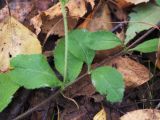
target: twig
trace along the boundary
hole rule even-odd
[[[135,103],[130,104],[126,105],[118,106],[118,108],[122,109],[123,108],[132,106],[143,103],[150,102],[156,102],[160,101],[160,99],[142,99],[142,100]]]
[[[119,24],[115,26],[115,27],[111,29],[111,32],[115,32],[117,29],[122,28],[125,23],[119,23]]]
[[[58,22],[54,24],[54,25],[51,29],[47,34],[42,45],[43,49],[45,44],[46,44],[47,40],[55,28],[56,26],[57,28],[57,25],[64,19],[60,19],[59,21],[58,19]]]
[[[60,89],[56,91],[55,94],[52,95],[48,98],[36,106],[30,109],[24,113],[20,115],[14,119],[12,120],[20,120],[33,112],[40,107],[41,107],[49,102],[53,99],[58,95],[60,94],[61,90]],[[102,65],[106,62],[112,60],[114,58],[124,54],[123,52],[122,54],[122,50],[121,52],[115,55],[110,57],[111,58],[107,58],[103,61],[96,65],[95,68],[96,68]],[[88,75],[88,72],[85,73],[79,77],[74,81],[71,83],[72,84],[76,82],[81,79],[87,75]],[[69,85],[65,87],[65,89],[71,85],[69,84]]]
[[[129,46],[127,47],[127,51],[128,50],[133,47],[138,43],[142,41],[140,40],[142,40],[151,33],[155,30],[156,30],[156,29],[160,31],[159,24],[160,26],[160,22],[159,21],[155,28],[154,26],[144,34],[134,42]]]
[[[36,110],[37,108],[41,107],[52,100],[53,99],[58,95],[60,94],[61,90],[59,90],[61,89],[57,90],[55,94],[52,95],[48,98],[36,106],[30,109],[24,113],[18,116],[17,118],[13,119],[14,120],[19,120],[30,114]],[[114,58],[125,54],[126,52],[127,51],[123,50],[118,53],[114,55],[109,58],[107,58],[95,66],[95,68],[96,68],[102,65],[108,61],[112,60]],[[157,29],[157,25],[156,27],[151,26],[154,27],[138,39],[132,44],[127,48],[129,48],[133,47],[135,44],[139,42],[154,30]],[[78,78],[74,81],[71,83],[74,83],[81,79],[87,75],[88,75],[88,71],[87,73],[85,73]],[[121,23],[126,23],[126,21],[124,22],[118,22]],[[67,88],[69,85],[66,87]],[[68,38],[68,35],[67,36]]]
[[[20,115],[14,119],[12,120],[21,120],[22,119],[36,110],[40,107],[41,107],[49,102],[59,94],[61,90],[60,89],[56,91],[55,94],[52,95],[48,98],[36,106],[30,109],[24,113]]]
[[[133,47],[138,43],[142,41],[140,40],[142,40],[156,29],[157,28],[151,28],[151,29],[147,31],[147,32],[137,39],[137,40],[127,47],[127,49],[129,49]]]
[[[76,105],[77,109],[79,109],[79,106],[77,102],[73,99],[66,96],[61,92],[61,95],[65,98],[71,101]]]
[[[10,18],[11,16],[11,11],[9,5],[8,0],[5,0],[7,6],[8,8]]]
[[[20,98],[19,96],[12,105],[10,110],[10,114],[8,116],[7,120],[10,120],[16,117],[19,113],[22,108],[22,107],[25,103],[30,94],[31,91],[24,89],[23,89],[20,94]]]

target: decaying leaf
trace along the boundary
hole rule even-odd
[[[105,110],[103,109],[105,108],[101,109],[94,117],[93,120],[107,120],[107,115]]]
[[[35,34],[34,34],[20,23],[16,20],[13,18],[7,18],[1,23],[0,24],[0,44],[0,71],[6,71],[9,67],[10,64],[9,63],[11,58],[14,57],[19,54],[36,54],[41,53],[41,46]]]
[[[120,118],[120,120],[160,120],[160,110],[154,109],[140,109],[142,110],[137,110],[129,112]]]
[[[134,4],[135,5],[142,3],[146,3],[150,1],[148,0],[116,0],[115,3],[116,1],[116,5],[117,5],[121,8],[125,8],[129,7]]]
[[[124,48],[120,46],[119,46],[117,47],[116,47],[112,49],[108,50],[104,50],[96,51],[96,57],[94,61],[97,62],[99,62],[105,59],[106,57],[111,56],[115,54],[116,54]]]
[[[129,6],[133,4],[127,2],[124,0],[115,0],[115,4],[120,8],[122,9],[125,8],[129,7]]]
[[[50,32],[50,34],[58,34],[59,36],[63,36],[64,34],[64,32],[63,27],[64,29],[63,21],[62,17],[61,6],[60,2],[58,3],[52,7],[36,16],[31,19],[31,23],[33,24],[35,29],[36,29],[36,34],[38,34],[42,31],[43,33],[47,33]],[[86,4],[89,3],[92,7],[93,9],[94,5],[94,0],[71,0],[66,4],[66,8],[68,8],[68,25],[69,29],[70,29],[74,28],[76,24],[78,19],[83,16],[87,13],[87,9]]]
[[[112,28],[111,18],[110,11],[107,4],[102,0],[94,10],[86,19],[79,27],[79,28],[86,29],[93,32],[100,30],[111,30]]]
[[[149,0],[125,0],[125,1],[136,5],[140,3],[149,2]]]
[[[152,76],[148,69],[146,67],[139,63],[127,57],[119,57],[114,59],[108,63],[106,63],[106,65],[110,65],[116,67],[119,72],[124,76],[124,80],[125,80],[126,87],[136,87],[141,85],[149,80]]]
[[[160,70],[160,49],[157,53],[156,65]]]
[[[114,1],[116,2],[110,1],[108,1],[108,3],[110,7],[111,11],[118,19],[123,21],[127,21],[127,14],[125,10],[122,9],[125,8],[131,5],[125,1],[119,0]]]
[[[15,17],[13,18],[15,18],[21,22],[25,21],[24,20],[31,11],[34,5],[29,1],[26,0],[22,1],[12,0],[9,4],[11,15]],[[7,6],[6,6],[0,10],[0,21],[2,21],[5,17],[9,16],[9,11]]]

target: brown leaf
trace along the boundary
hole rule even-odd
[[[107,120],[107,114],[104,108],[102,109],[94,116],[93,120]]]
[[[155,109],[140,109],[142,110],[137,110],[129,112],[120,118],[120,120],[160,120],[160,111]]]
[[[88,29],[90,31],[95,32],[93,31],[104,30],[111,30],[112,28],[111,18],[110,11],[106,3],[103,0],[101,1],[100,2],[94,10],[86,19],[79,27],[79,28]]]
[[[144,3],[145,1],[145,3],[150,1],[148,0],[125,0],[125,1],[136,5],[140,3]]]
[[[12,0],[9,4],[10,9],[11,13],[12,16],[18,20],[18,21],[23,22],[26,17],[31,11],[33,7],[33,4],[29,1],[24,0],[24,1],[19,2],[15,0]],[[7,6],[6,6],[0,10],[0,21],[2,21],[5,17],[9,16],[9,11]]]
[[[36,29],[36,34],[38,34],[42,31],[44,33],[57,34],[60,36],[63,36],[64,34],[64,29],[63,21],[62,17],[61,6],[60,2],[58,3],[52,7],[36,16],[31,19],[31,24],[33,24],[35,29]],[[66,6],[68,9],[68,24],[69,30],[73,29],[77,23],[78,18],[84,16],[86,13],[87,12],[86,3],[90,3],[93,8],[94,4],[94,0],[70,0],[66,5]]]
[[[0,29],[1,27],[0,34],[0,39],[1,37],[0,44],[0,71],[7,71],[5,70],[9,69],[10,64],[10,60],[13,56],[14,57],[19,54],[37,54],[41,53],[41,46],[39,41],[38,40],[36,35],[29,30],[19,22],[16,19],[12,18],[7,18],[2,22],[0,24]]]
[[[115,0],[114,4],[116,4],[119,8],[123,9],[131,6],[132,5],[136,5],[142,3],[146,2],[145,3],[150,1],[148,0]],[[113,3],[113,2],[112,1],[112,3]]]
[[[79,96],[86,96],[90,97],[91,96],[95,93],[95,89],[91,82],[89,75],[87,75],[87,76],[81,79],[73,84],[64,91],[64,94],[69,97],[72,98]]]
[[[124,7],[124,3],[121,3],[123,1],[119,0],[114,1],[116,2],[110,1],[108,3],[111,9],[111,11],[119,20],[123,21],[127,21],[127,14],[125,10],[122,9],[131,5],[126,2],[125,3],[126,3]]]
[[[132,5],[132,4],[127,2],[124,0],[116,0],[115,3],[119,8],[122,8],[120,9],[126,8]]]
[[[108,63],[105,64],[108,65],[115,67],[118,71],[123,75],[125,82],[126,87],[136,87],[141,85],[149,80],[150,80],[151,76],[152,76],[149,70],[143,65],[127,57],[118,57],[112,60]]]
[[[106,50],[104,50],[96,51],[96,56],[94,60],[95,62],[99,62],[106,58],[106,57],[111,56],[115,54],[116,54],[124,48],[120,46],[118,46],[112,49]]]

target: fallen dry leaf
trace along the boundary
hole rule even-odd
[[[26,1],[26,0],[25,1],[21,1],[20,3],[20,1],[12,0],[9,4],[11,15],[15,18],[21,22],[25,21],[24,20],[31,11],[33,7],[33,5],[30,1]],[[5,17],[9,16],[9,11],[7,6],[6,6],[0,10],[0,21],[2,21]]]
[[[119,8],[123,9],[131,6],[132,5],[137,5],[137,4],[149,2],[149,0],[115,0],[115,2],[111,1],[112,3],[116,4]]]
[[[93,11],[86,19],[78,28],[85,29],[86,29],[92,32],[100,30],[110,30],[112,29],[111,16],[110,11],[107,5],[106,3],[105,5],[105,1],[102,0]]]
[[[94,117],[93,120],[107,120],[107,115],[105,110],[103,109],[105,108],[101,109]]]
[[[96,56],[94,61],[97,62],[99,62],[105,59],[106,57],[111,56],[115,54],[116,54],[124,48],[120,46],[118,46],[112,49],[106,50],[104,50],[96,51]]]
[[[69,98],[73,98],[79,96],[86,96],[90,97],[96,92],[94,87],[91,82],[89,75],[86,76],[73,84],[64,90],[66,91],[62,92],[66,95],[64,96],[68,96]]]
[[[120,8],[123,9],[128,7],[132,5],[132,4],[127,2],[124,0],[115,0],[115,4]]]
[[[140,3],[149,2],[149,0],[125,0],[125,1],[136,5]]]
[[[152,76],[149,70],[143,65],[127,57],[118,57],[116,58],[115,58],[108,63],[104,64],[107,65],[109,65],[114,67],[117,68],[118,71],[123,75],[125,82],[126,87],[136,87],[141,85],[149,80],[150,80],[151,76]]]
[[[11,58],[14,57],[19,54],[36,54],[41,53],[41,47],[40,43],[37,38],[35,34],[34,34],[19,22],[15,19],[13,18],[9,18],[9,17],[4,20],[4,21],[0,23],[0,39],[1,37],[0,46],[0,71],[6,71],[9,67],[9,63]]]
[[[120,120],[160,120],[160,110],[154,109],[140,109],[142,110],[137,110],[129,112],[121,117]]]
[[[58,3],[52,7],[36,16],[31,19],[31,25],[32,23],[35,29],[36,29],[36,33],[37,35],[42,31],[43,33],[47,33],[50,32],[50,34],[58,34],[59,36],[63,36],[64,34],[64,29],[63,21],[62,17],[61,6],[60,2]],[[69,29],[70,29],[74,28],[77,23],[78,18],[83,16],[87,13],[87,9],[86,4],[89,3],[92,7],[93,9],[94,5],[94,0],[70,0],[66,5],[66,6],[68,9],[68,25]]]
[[[127,21],[127,17],[128,19],[127,14],[126,12],[123,8],[130,6],[130,4],[124,1],[124,2],[123,4],[121,0],[116,0],[115,2],[111,1],[108,2],[109,5],[112,13],[120,20],[123,21]],[[125,3],[127,4],[124,4]]]

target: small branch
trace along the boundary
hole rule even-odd
[[[151,28],[151,29],[147,31],[147,32],[137,39],[137,40],[127,47],[128,50],[133,47],[138,43],[142,41],[140,40],[142,40],[156,29],[157,28]]]
[[[11,16],[11,11],[9,5],[8,0],[5,0],[7,6],[8,8],[10,18]]]
[[[20,115],[14,119],[12,120],[20,120],[27,116],[28,115],[35,111],[40,107],[41,107],[46,104],[48,103],[54,98],[58,95],[59,95],[61,90],[60,89],[56,91],[55,94],[52,95],[48,98],[36,106],[30,109],[24,113]]]
[[[20,95],[15,101],[14,103],[13,101],[13,103],[10,110],[10,114],[8,116],[7,120],[10,120],[16,117],[20,112],[22,108],[27,100],[29,96],[31,91],[24,89],[23,89],[20,94]]]
[[[160,22],[158,22],[158,24],[154,27],[155,26],[151,26],[153,27],[144,34],[140,37],[134,42],[126,48],[128,50],[135,46],[137,43],[141,42],[141,40],[142,40],[147,36],[153,32],[155,29],[156,31],[156,29],[160,31],[159,24],[160,26]]]
[[[71,101],[76,105],[77,109],[79,109],[79,106],[77,102],[73,99],[66,96],[61,92],[61,95],[68,100]]]
[[[111,31],[112,32],[114,32],[118,29],[123,27],[125,23],[119,23],[119,24],[112,28]]]
[[[20,115],[14,119],[12,120],[20,120],[27,116],[28,115],[35,111],[40,107],[41,107],[49,102],[55,98],[56,98],[56,96],[60,94],[62,90],[60,89],[56,91],[55,94],[52,95],[48,98],[36,106],[30,109],[24,113]],[[118,53],[113,56],[112,56],[109,58],[107,58],[95,66],[95,68],[96,68],[102,65],[106,62],[112,60],[113,58],[123,55],[124,54],[126,54],[122,51]],[[73,84],[87,75],[88,75],[88,72],[85,73],[79,77],[74,81],[67,86],[66,85],[65,89],[71,85],[72,84]]]

